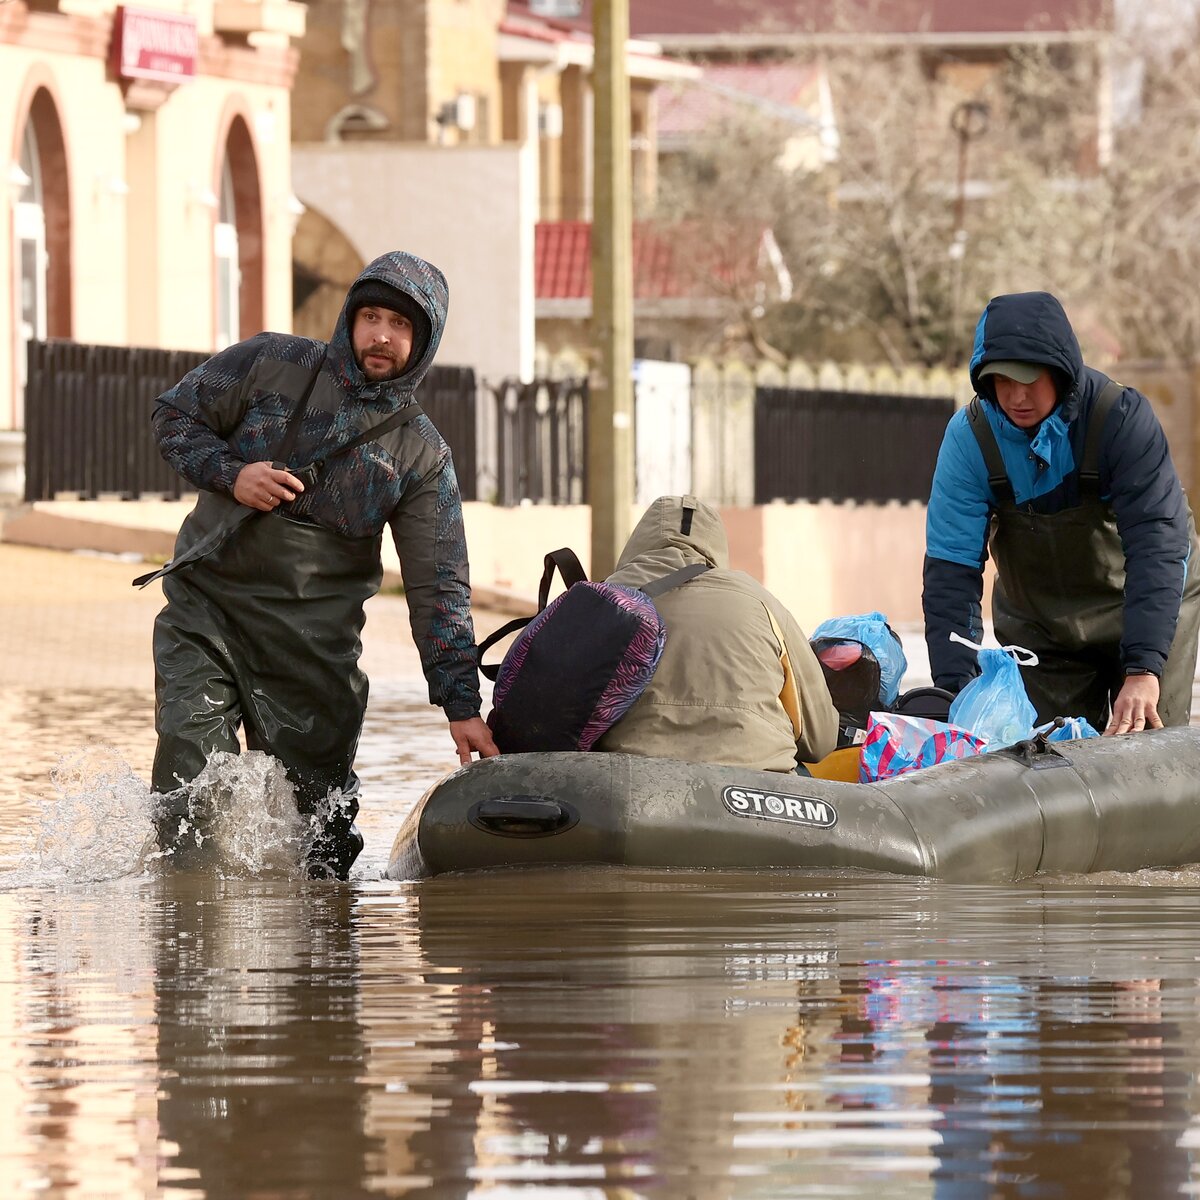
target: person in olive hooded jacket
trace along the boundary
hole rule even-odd
[[[979,320],[969,369],[977,398],[951,418],[939,452],[928,510],[924,589],[926,636],[934,685],[956,692],[977,673],[975,652],[950,640],[952,633],[980,642],[983,568],[990,550],[997,572],[992,604],[996,638],[1035,652],[1039,662],[1021,670],[1040,721],[1081,715],[1108,734],[1189,723],[1200,624],[1200,572],[1194,523],[1160,424],[1143,394],[1085,366],[1074,332],[1059,301],[1047,292],[997,295]]]
[[[636,588],[694,563],[712,568],[654,599],[666,627],[665,648],[652,680],[628,712],[596,744],[598,750],[721,764],[781,772],[794,772],[799,764],[816,762],[835,749],[838,719],[820,666],[805,636],[788,610],[749,574],[730,569],[727,536],[718,512],[694,497],[663,496],[649,507],[630,537],[608,582]]]
[[[444,709],[461,762],[498,753],[480,713],[462,509],[449,449],[413,395],[436,355],[446,317],[449,289],[439,269],[410,254],[391,251],[370,263],[351,287],[329,343],[267,331],[213,355],[158,399],[152,420],[161,453],[201,494],[181,529],[173,561],[148,579],[162,576],[167,605],[155,623],[157,746],[152,783],[163,804],[158,819],[160,845],[185,861],[198,841],[186,789],[214,751],[237,752],[240,725],[249,748],[268,751],[286,767],[301,812],[316,817],[317,835],[309,854],[309,872],[345,877],[363,842],[352,822],[359,806],[353,763],[367,699],[367,680],[358,666],[364,603],[381,585],[381,534],[390,526],[401,563],[412,631],[434,703]],[[342,800],[328,811],[330,795],[339,790]]]

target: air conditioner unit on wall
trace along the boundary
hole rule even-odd
[[[476,99],[474,95],[463,93],[444,103],[438,111],[437,120],[440,125],[456,128],[462,131],[469,131],[475,128],[476,120]]]

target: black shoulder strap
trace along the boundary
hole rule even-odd
[[[272,456],[273,464],[286,463],[294,448],[298,436],[301,423],[309,400],[327,357],[328,347],[326,346],[319,359],[298,402],[290,415],[282,437]]]
[[[649,597],[653,599],[711,569],[709,565],[704,563],[690,565],[680,568],[666,576],[642,585],[639,590]]]
[[[324,463],[341,456],[369,441],[376,440],[385,432],[404,425],[420,416],[424,415],[424,411],[415,400],[395,413],[362,431],[353,438],[326,455],[319,462]]]
[[[1007,473],[999,447],[983,408],[983,403],[977,395],[971,400],[967,410],[968,421],[983,456],[988,475],[988,485],[999,504],[1012,504],[1016,496]]]
[[[143,588],[151,582],[201,560],[220,546],[247,521],[262,515],[259,510],[239,505],[230,512],[222,522],[207,535],[182,554],[173,558],[159,569],[135,578],[131,586]],[[312,372],[301,396],[289,417],[287,425],[274,453],[272,466],[286,470],[286,461],[294,447],[304,412],[327,357],[328,349],[326,345]]]
[[[1080,468],[1080,498],[1097,499],[1099,495],[1099,458],[1101,437],[1110,412],[1124,390],[1124,385],[1110,379],[1101,390],[1092,410],[1085,435]]]

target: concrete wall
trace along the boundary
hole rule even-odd
[[[339,143],[294,146],[292,162],[293,183],[299,199],[334,223],[366,262],[388,250],[403,249],[424,257],[443,270],[450,284],[450,313],[438,361],[471,367],[488,379],[532,373],[533,348],[532,241],[536,194],[530,192],[528,166],[520,146],[449,147]]]
[[[852,506],[821,503],[721,509],[730,542],[732,565],[758,578],[788,606],[806,631],[829,617],[879,609],[895,623],[920,622],[925,510],[923,505]],[[528,506],[509,509],[471,502],[464,507],[473,583],[485,588],[535,595],[545,553],[565,545],[575,550],[585,567],[590,566],[590,510],[585,506]],[[643,508],[634,508],[631,520],[640,518]],[[394,568],[394,552],[388,547],[389,561]]]
[[[730,541],[732,565],[762,580],[793,612],[806,632],[827,618],[879,609],[895,624],[920,623],[921,560],[924,548],[924,507],[919,505],[861,506],[822,504],[777,505],[754,508],[724,508],[722,514]],[[542,574],[544,554],[565,545],[575,550],[586,569],[590,564],[590,514],[586,506],[531,506],[501,508],[482,503],[466,503],[464,513],[476,604],[527,612]],[[188,500],[127,502],[44,501],[9,513],[0,530],[0,540],[65,549],[80,548],[168,557],[175,532],[192,505]],[[392,583],[400,580],[394,546],[385,538],[384,564]],[[130,563],[130,578],[145,570]],[[644,510],[636,507],[631,515],[635,522]]]

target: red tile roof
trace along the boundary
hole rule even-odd
[[[758,261],[764,231],[735,230],[719,245],[711,234],[679,224],[667,226],[635,221],[632,239],[634,294],[638,300],[658,300],[712,296],[714,281],[730,286],[735,280],[744,281],[760,276]],[[538,222],[535,232],[535,296],[537,300],[591,298],[592,290],[590,221]]]

